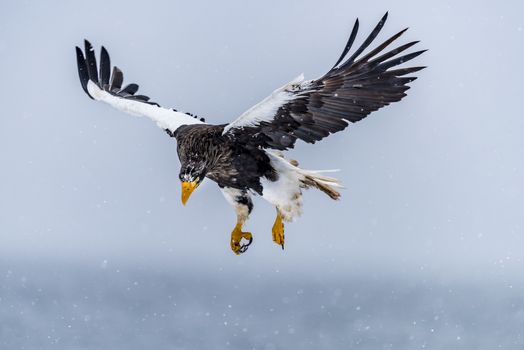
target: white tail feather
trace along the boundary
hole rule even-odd
[[[340,197],[340,192],[337,191],[336,188],[343,188],[343,187],[339,180],[335,178],[324,176],[317,172],[313,172],[306,170],[300,169],[300,172],[303,176],[302,184],[306,187],[314,187],[320,190],[328,195],[331,199],[338,200]]]
[[[268,152],[284,161],[287,166],[298,174],[299,174],[300,182],[304,188],[314,187],[324,192],[332,199],[337,200],[340,198],[340,193],[334,188],[345,188],[338,179],[324,175],[321,173],[332,172],[337,172],[337,169],[327,170],[307,170],[299,168],[297,160],[289,160],[285,158],[281,152]]]

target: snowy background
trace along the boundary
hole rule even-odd
[[[520,103],[524,95],[524,3],[520,1],[359,2],[347,1],[227,1],[192,4],[185,2],[29,1],[3,2],[0,13],[1,112],[0,125],[0,349],[524,349],[524,156],[524,120]],[[307,78],[318,77],[335,64],[357,15],[361,22],[360,43],[387,9],[391,12],[379,42],[407,26],[411,28],[400,41],[423,40],[417,47],[431,49],[413,63],[429,66],[412,85],[407,98],[315,146],[301,144],[290,154],[306,168],[341,168],[338,176],[347,187],[339,203],[311,190],[305,197],[305,215],[287,228],[285,252],[270,241],[275,210],[259,199],[247,228],[255,234],[254,243],[246,254],[237,258],[229,249],[229,235],[236,217],[213,182],[205,183],[195,192],[186,207],[181,206],[175,142],[148,120],[130,117],[87,99],[78,82],[74,50],[87,37],[98,50],[103,43],[129,82],[139,82],[142,92],[162,104],[195,113],[216,124],[231,120],[276,88],[304,71]]]

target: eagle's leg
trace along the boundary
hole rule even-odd
[[[237,219],[237,223],[235,227],[231,233],[230,245],[233,252],[238,255],[245,252],[248,248],[252,242],[252,233],[248,232],[241,231],[243,223]],[[246,239],[247,243],[242,243],[242,239]]]
[[[282,216],[277,206],[276,210],[277,214],[274,224],[272,228],[272,238],[275,243],[279,245],[284,249],[284,243],[285,239],[284,234],[284,224],[282,218]]]
[[[251,233],[242,231],[243,224],[246,222],[253,207],[251,199],[246,191],[239,190],[233,188],[225,187],[221,188],[222,192],[226,199],[235,209],[237,217],[237,222],[232,232],[231,231],[230,245],[233,252],[238,255],[245,252],[252,242],[253,238]]]

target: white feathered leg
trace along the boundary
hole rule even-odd
[[[262,197],[276,207],[277,211],[277,216],[272,230],[273,240],[284,248],[284,226],[283,221],[287,222],[291,222],[302,214],[302,189],[312,187],[317,188],[325,193],[333,199],[338,199],[340,195],[336,188],[342,187],[337,179],[321,175],[319,171],[315,171],[305,170],[298,167],[296,162],[287,160],[281,155],[277,153],[267,151],[272,166],[276,171],[278,175],[277,181],[271,181],[265,178],[261,178],[261,183],[263,187]]]
[[[272,152],[267,152],[271,162],[272,167],[276,170],[278,177],[277,181],[271,181],[265,178],[261,178],[261,182],[263,189],[262,197],[276,207],[281,216],[283,221],[290,222],[302,214],[302,200],[301,181],[303,177],[296,169],[300,169],[294,166],[282,157]]]
[[[302,215],[302,189],[312,187],[317,188],[325,193],[333,199],[339,199],[340,193],[335,189],[343,187],[337,179],[320,174],[323,172],[329,172],[334,170],[320,171],[306,170],[298,167],[296,161],[291,161],[286,159],[278,153],[267,151],[272,166],[278,174],[278,180],[273,182],[265,178],[261,178],[261,183],[263,187],[262,197],[269,202],[277,207],[281,214],[284,221],[289,222]]]

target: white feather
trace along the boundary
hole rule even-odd
[[[292,221],[302,214],[302,189],[309,186],[303,182],[308,178],[313,179],[317,182],[321,183],[332,188],[344,188],[337,179],[320,174],[327,171],[315,171],[302,169],[292,164],[287,160],[278,152],[266,151],[270,159],[271,165],[279,175],[277,181],[271,181],[264,177],[260,179],[263,188],[262,197],[273,205],[277,207],[284,221]]]
[[[237,220],[243,222],[247,220],[249,216],[249,208],[247,205],[239,203],[237,200],[239,198],[248,196],[248,194],[239,189],[235,189],[230,187],[222,187],[221,191],[228,203],[234,207],[237,215]]]
[[[121,111],[137,116],[145,116],[155,121],[158,126],[163,129],[167,129],[173,132],[181,126],[183,125],[198,124],[203,124],[200,120],[184,113],[172,111],[173,110],[145,103],[115,96],[110,93],[99,88],[96,84],[91,81],[89,81],[87,86],[89,94],[96,100],[104,102]]]
[[[309,81],[304,81],[304,75],[300,74],[299,76],[283,86],[273,91],[273,93],[257,104],[252,107],[235,120],[229,124],[224,129],[223,134],[227,133],[230,129],[240,128],[257,125],[262,121],[271,121],[275,116],[279,108],[283,105],[299,96],[297,93],[303,86],[309,83]]]
[[[278,174],[278,180],[274,182],[263,177],[260,180],[263,187],[262,197],[277,208],[282,216],[283,220],[289,222],[300,216],[302,213],[301,176],[300,174],[292,169],[285,166],[284,162],[280,161],[277,157],[271,156],[271,165],[274,167]]]

